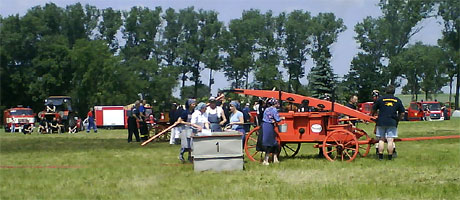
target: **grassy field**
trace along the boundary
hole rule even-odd
[[[317,149],[312,148],[313,144],[303,144],[300,155],[291,159],[283,159],[280,164],[265,166],[245,160],[245,170],[237,172],[194,172],[192,164],[180,164],[177,158],[179,146],[162,143],[152,143],[142,148],[138,143],[126,143],[127,130],[100,130],[98,134],[93,133],[87,134],[82,132],[72,135],[67,134],[57,135],[26,135],[0,132],[0,199],[228,199],[458,199],[460,195],[460,139],[407,142],[397,143],[398,157],[392,161],[376,161],[373,151],[368,157],[355,159],[352,163],[330,162],[316,157]],[[399,132],[400,137],[410,137],[460,134],[460,118],[448,121],[432,122],[401,122]],[[358,124],[358,126],[372,134],[373,125]]]

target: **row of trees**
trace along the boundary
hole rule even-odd
[[[1,43],[2,89],[2,105],[11,106],[21,103],[40,109],[42,105],[42,100],[51,95],[71,94],[78,111],[85,111],[90,105],[125,104],[136,99],[139,91],[160,102],[172,99],[172,91],[177,84],[176,78],[179,77],[183,89],[186,81],[194,81],[193,93],[184,94],[183,97],[198,96],[198,88],[206,88],[210,90],[213,84],[212,73],[216,71],[223,71],[233,87],[262,88],[282,87],[294,92],[306,91],[301,85],[299,80],[305,76],[305,63],[310,56],[318,64],[313,71],[317,71],[318,75],[312,75],[311,80],[320,79],[323,72],[327,72],[330,80],[334,78],[329,62],[331,55],[328,47],[337,40],[337,35],[345,29],[342,19],[338,19],[331,13],[321,13],[316,17],[307,12],[299,10],[274,16],[271,12],[261,13],[257,10],[244,11],[240,19],[231,20],[226,28],[217,18],[218,14],[214,11],[196,10],[192,7],[176,11],[170,8],[165,11],[158,7],[153,10],[142,7],[134,7],[127,11],[118,11],[110,8],[99,10],[89,5],[83,6],[79,3],[62,8],[50,3],[43,6],[32,7],[23,17],[18,15],[1,18],[2,39]],[[210,69],[210,81],[208,87],[203,87],[201,80],[203,68]],[[286,84],[279,66],[285,66],[289,77]],[[257,81],[249,84],[249,75],[254,73]]]
[[[353,60],[350,71],[341,84],[330,66],[331,53],[329,48],[337,39],[338,35],[346,29],[342,20],[331,13],[321,13],[315,16],[306,11],[297,10],[289,13],[281,13],[276,16],[271,12],[262,13],[257,10],[243,11],[241,18],[231,20],[226,27],[214,11],[196,10],[192,7],[180,10],[156,8],[134,7],[127,11],[114,10],[110,8],[101,10],[89,5],[83,6],[79,3],[62,8],[51,3],[31,8],[24,16],[14,15],[0,19],[2,39],[0,45],[2,107],[10,107],[19,103],[31,106],[35,109],[42,109],[43,99],[50,95],[70,94],[78,111],[85,112],[91,105],[124,105],[136,99],[138,93],[145,93],[150,101],[167,102],[172,100],[173,89],[180,83],[183,97],[207,95],[213,84],[213,73],[222,70],[233,87],[268,89],[275,87],[292,92],[319,97],[334,90],[343,95],[358,93],[361,99],[368,98],[371,90],[380,89],[388,83],[399,84],[402,77],[409,82],[403,90],[416,95],[422,90],[427,94],[439,92],[440,88],[450,81],[451,86],[454,77],[458,77],[458,12],[451,1],[442,2],[428,1],[389,1],[379,3],[384,15],[378,18],[368,17],[354,27],[362,50]],[[408,47],[408,40],[420,30],[415,26],[420,21],[431,16],[443,16],[445,29],[439,46],[427,46],[420,43]],[[210,70],[208,86],[200,81],[205,68]],[[314,64],[307,75],[306,64],[310,58]],[[306,76],[310,83],[306,86],[299,81]],[[184,86],[186,81],[194,82],[192,88]],[[252,73],[255,80],[250,83],[249,78]],[[437,8],[438,14],[432,14]]]
[[[440,93],[443,86],[449,85],[451,95],[454,78],[460,75],[459,67],[460,59],[459,49],[460,9],[459,4],[453,1],[434,0],[404,1],[391,0],[385,1],[379,3],[383,15],[376,18],[368,17],[355,26],[356,39],[360,44],[361,51],[353,59],[349,73],[345,77],[344,86],[351,89],[347,92],[359,94],[360,99],[368,99],[372,90],[382,88],[390,83],[399,86],[404,78],[408,83],[402,87],[402,93],[413,94],[413,99],[418,100],[418,94],[425,93],[425,99],[431,98],[431,94]],[[424,45],[420,42],[409,46],[410,39],[424,27],[418,25],[421,21],[431,17],[438,17],[443,19],[444,29],[442,30],[443,36],[438,42],[437,46]],[[457,78],[455,104],[458,109],[459,90],[460,82]]]

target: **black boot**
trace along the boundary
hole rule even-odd
[[[383,154],[378,153],[380,154],[378,154],[378,159],[381,160],[383,160]]]
[[[183,156],[183,154],[182,152],[179,156],[179,159],[182,163],[186,161],[185,160]]]
[[[392,160],[393,155],[391,154],[388,155],[388,160]]]

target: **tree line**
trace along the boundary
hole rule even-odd
[[[380,1],[379,5],[384,15],[376,18],[368,17],[354,27],[357,34],[355,38],[359,43],[361,51],[353,58],[349,73],[345,75],[344,84],[362,97],[369,93],[376,88],[382,88],[389,83],[402,87],[402,94],[412,94],[413,100],[420,100],[417,95],[425,93],[425,99],[431,99],[433,94],[441,93],[441,87],[449,85],[450,91],[449,101],[451,101],[452,90],[454,78],[460,75],[459,67],[460,59],[459,49],[460,5],[453,1],[435,0],[403,1],[392,0],[388,1]],[[442,19],[443,26],[442,37],[438,41],[438,46],[426,45],[420,42],[409,46],[410,39],[424,27],[416,25],[423,20],[433,17]],[[455,101],[456,108],[458,109],[460,79],[457,78]],[[408,80],[405,85],[401,85],[402,79]]]
[[[376,18],[368,17],[354,26],[361,52],[352,60],[350,71],[341,81],[334,72],[330,64],[331,56],[330,47],[337,41],[338,35],[348,28],[332,13],[320,13],[314,17],[309,11],[296,10],[275,15],[270,11],[264,13],[254,9],[243,11],[241,18],[231,20],[227,25],[218,20],[218,12],[191,7],[178,10],[157,8],[133,7],[128,11],[115,10],[111,8],[102,9],[78,3],[61,8],[52,3],[31,8],[23,17],[18,14],[0,18],[1,105],[2,109],[20,104],[31,106],[35,110],[42,110],[44,98],[53,95],[71,95],[75,109],[83,113],[92,105],[124,105],[134,101],[139,93],[145,94],[148,100],[155,100],[160,103],[175,100],[172,93],[176,86],[180,85],[182,98],[208,96],[214,83],[213,72],[222,71],[235,88],[271,89],[275,87],[287,91],[320,98],[327,93],[343,97],[356,93],[364,100],[369,99],[372,89],[380,89],[390,83],[400,86],[402,78],[408,81],[403,87],[403,92],[413,94],[415,99],[422,92],[429,96],[440,92],[440,88],[448,84],[452,87],[454,78],[459,76],[458,31],[459,27],[458,6],[452,1],[389,1],[379,2],[383,15]],[[420,43],[408,45],[410,38],[421,29],[416,26],[419,21],[431,17],[442,17],[444,25],[443,36],[436,47]],[[306,67],[309,59],[315,64],[307,74]],[[203,83],[200,76],[209,76],[209,83]],[[305,77],[309,80],[307,85],[301,84],[300,80]],[[185,81],[192,81],[194,86],[185,86]],[[209,75],[201,72],[209,68]],[[456,102],[458,106],[458,78]],[[254,76],[254,81],[249,81],[250,74]]]

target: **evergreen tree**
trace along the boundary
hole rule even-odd
[[[334,91],[337,83],[336,81],[336,77],[334,74],[332,69],[329,64],[329,60],[323,55],[321,55],[316,63],[316,66],[313,67],[310,72],[308,76],[309,85],[309,89],[311,93],[311,96],[317,98],[324,98],[326,94],[327,94],[331,95]]]
[[[319,13],[318,16],[312,17],[312,57],[315,62],[316,66],[312,68],[308,76],[309,84],[309,88],[313,97],[321,98],[327,93],[331,95],[334,91],[337,83],[336,78],[330,65],[330,59],[332,56],[330,52],[330,47],[337,39],[339,33],[343,32],[346,28],[341,18],[337,19],[333,13]]]

